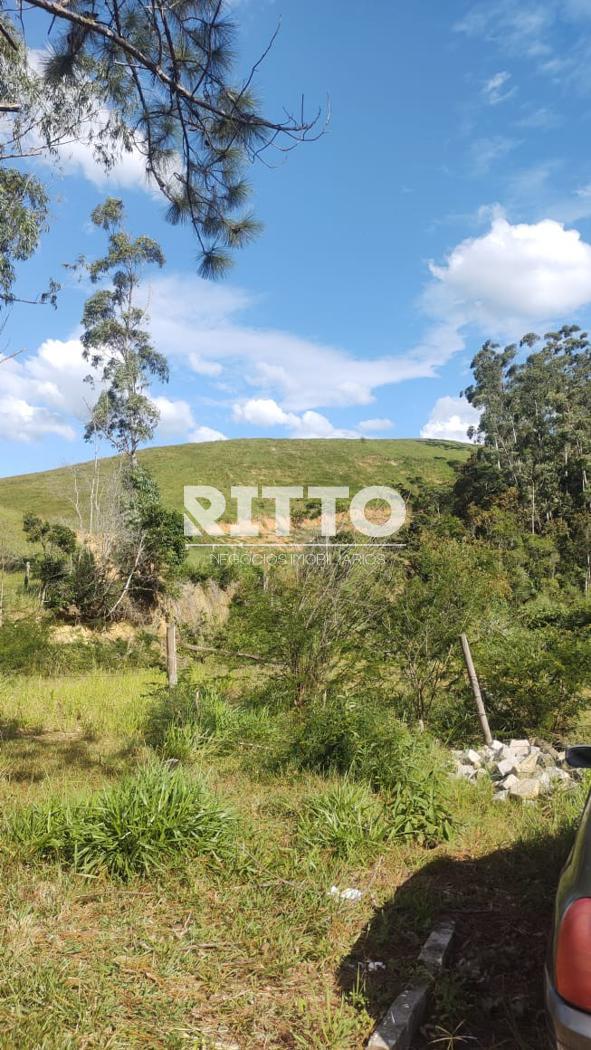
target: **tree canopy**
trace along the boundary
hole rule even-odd
[[[33,0],[15,13],[0,13],[0,111],[8,114],[0,138],[0,216],[17,207],[17,232],[11,240],[2,223],[3,257],[0,291],[5,301],[12,299],[13,261],[28,257],[34,250],[45,219],[47,205],[40,180],[16,167],[7,167],[7,162],[43,154],[70,140],[85,141],[104,168],[110,168],[122,153],[133,151],[143,159],[147,179],[165,198],[171,223],[189,223],[198,241],[200,273],[208,278],[222,275],[231,263],[231,252],[249,242],[260,227],[248,208],[249,188],[244,168],[271,147],[284,150],[315,134],[318,116],[308,121],[302,109],[277,121],[262,114],[254,92],[254,79],[263,54],[242,77],[237,70],[235,26],[228,16],[226,0],[73,0],[67,4],[46,0]],[[32,30],[36,44],[42,17],[46,16],[47,50],[31,48]]]
[[[564,554],[576,559],[588,590],[591,585],[591,345],[587,334],[574,324],[546,334],[543,340],[530,332],[522,338],[519,347],[513,344],[502,348],[488,340],[471,362],[475,380],[464,395],[482,413],[475,433],[482,445],[461,472],[456,489],[458,504],[463,513],[473,507],[480,521],[490,509],[516,514],[533,536],[553,535]],[[519,360],[520,350],[526,350],[528,355]]]
[[[123,227],[124,211],[122,200],[108,198],[92,212],[92,222],[109,233],[107,254],[92,262],[80,261],[78,265],[88,274],[94,285],[108,275],[111,279],[111,287],[100,287],[85,303],[82,320],[83,330],[82,338],[83,354],[102,385],[98,399],[92,409],[85,433],[87,441],[95,435],[106,437],[118,452],[125,453],[133,463],[139,445],[153,436],[159,417],[157,407],[148,394],[150,379],[155,378],[165,382],[169,379],[166,358],[153,347],[146,327],[147,313],[137,303],[136,298],[145,265],[164,265],[164,257],[159,245],[147,236],[131,237]],[[94,375],[88,375],[88,380],[94,384]]]

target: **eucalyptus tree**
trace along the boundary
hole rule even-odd
[[[96,376],[102,388],[91,412],[84,436],[88,441],[96,435],[105,437],[119,453],[124,453],[134,465],[139,446],[152,438],[159,418],[158,409],[148,394],[151,379],[168,381],[167,359],[153,348],[146,326],[148,320],[146,311],[138,302],[138,293],[145,267],[149,265],[163,266],[164,259],[160,246],[145,235],[133,239],[123,227],[124,213],[122,200],[109,198],[94,210],[91,217],[94,224],[108,233],[108,249],[105,255],[90,263],[82,260],[77,264],[95,284],[109,277],[111,285],[101,287],[86,300],[82,319],[83,333],[81,338],[84,358],[90,364],[94,374],[87,378],[93,386]]]
[[[40,179],[8,163],[57,151],[60,144],[73,140],[86,142],[98,162],[108,170],[123,153],[134,151],[144,165],[146,177],[167,202],[169,221],[189,223],[198,242],[200,272],[207,277],[221,276],[231,264],[232,250],[247,244],[259,229],[248,208],[249,186],[245,178],[245,167],[268,149],[289,150],[302,140],[318,135],[317,116],[308,121],[302,109],[277,120],[262,114],[253,90],[256,72],[267,51],[241,76],[237,69],[236,28],[228,14],[231,5],[225,0],[57,0],[20,0],[14,8],[0,2],[0,159],[0,250],[3,256],[0,295],[6,302],[14,299],[12,264],[33,252],[46,218],[47,206]],[[7,212],[16,205],[16,234],[5,230]],[[47,49],[39,52],[39,32],[46,33]]]
[[[498,502],[500,494],[512,491],[523,518],[532,534],[555,531],[559,542],[576,546],[579,565],[583,568],[587,589],[591,582],[591,482],[591,345],[587,334],[575,325],[565,325],[557,331],[548,332],[542,340],[530,333],[522,338],[519,348],[513,345],[502,348],[490,342],[485,343],[472,362],[474,382],[463,394],[481,413],[479,425],[473,433],[481,443],[472,460],[462,472],[456,488],[459,504],[465,507],[483,501]]]

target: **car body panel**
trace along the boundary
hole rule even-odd
[[[574,843],[560,877],[555,902],[552,936],[549,947],[546,974],[546,1003],[558,1050],[591,1050],[591,1014],[574,1007],[561,998],[555,987],[555,961],[557,934],[563,916],[570,905],[579,898],[591,898],[591,792],[587,799]]]
[[[556,1042],[557,1050],[589,1050],[591,1046],[591,1015],[575,1009],[561,999],[557,993],[547,971],[546,974],[546,1005]]]

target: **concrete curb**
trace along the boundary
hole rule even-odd
[[[412,1042],[425,1016],[430,992],[436,977],[443,967],[450,953],[455,932],[455,924],[451,922],[443,922],[436,926],[423,946],[418,960],[427,972],[427,976],[412,983],[396,998],[368,1041],[366,1050],[410,1050]]]

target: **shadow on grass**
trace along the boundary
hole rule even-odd
[[[5,719],[0,716],[0,745],[5,741],[10,741],[29,736],[41,732],[41,726],[33,727],[26,725],[20,720],[16,718]]]
[[[0,756],[7,764],[5,775],[14,783],[36,783],[55,775],[60,775],[68,771],[87,773],[97,772],[108,777],[119,775],[124,767],[132,763],[135,749],[131,744],[107,753],[98,746],[94,739],[88,740],[76,733],[65,733],[39,732],[28,727],[24,729],[15,723],[0,723]]]
[[[448,970],[437,982],[429,1018],[416,1047],[462,1048],[478,1047],[508,1050],[540,1050],[550,1045],[547,1037],[543,997],[543,969],[552,917],[553,900],[560,871],[567,857],[574,832],[564,831],[520,842],[477,859],[439,857],[426,864],[400,887],[392,899],[377,911],[339,968],[339,982],[346,993],[364,984],[369,1014],[378,1020],[413,973],[420,948],[435,922],[448,917],[457,923],[455,955]],[[385,969],[370,967],[369,961],[385,963]]]

